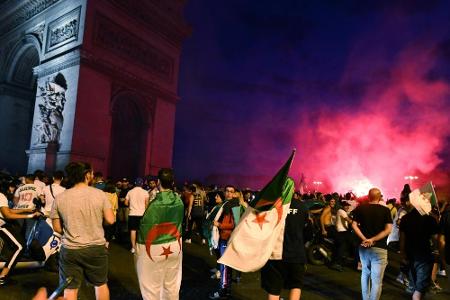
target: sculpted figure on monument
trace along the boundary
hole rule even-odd
[[[47,79],[44,86],[38,86],[41,94],[38,96],[42,98],[42,103],[38,104],[40,116],[40,123],[35,127],[39,133],[36,143],[45,143],[54,142],[58,143],[64,120],[63,115],[64,106],[66,101],[65,93],[67,89],[67,84],[64,76],[60,73],[58,73],[53,80]]]

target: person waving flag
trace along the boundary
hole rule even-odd
[[[223,255],[218,262],[243,272],[250,272],[258,270],[263,267],[269,258],[281,259],[283,243],[283,234],[284,224],[294,190],[294,181],[287,177],[295,154],[295,149],[292,153],[287,161],[273,178],[249,204],[239,223],[231,235],[228,246]]]

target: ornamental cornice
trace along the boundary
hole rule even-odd
[[[163,52],[152,44],[144,40],[139,36],[114,22],[107,17],[97,14],[95,18],[95,22],[93,38],[94,44],[98,47],[138,66],[160,78],[170,83],[174,80],[175,61],[172,57]]]
[[[56,59],[49,61],[34,68],[34,74],[38,76],[39,78],[47,76],[68,68],[79,65],[80,63],[80,58],[79,51],[75,51],[70,53]]]
[[[139,93],[148,97],[157,97],[174,104],[179,100],[179,96],[174,93],[170,90],[164,88],[137,76],[128,71],[125,70],[121,67],[115,65],[110,62],[96,56],[85,50],[80,50],[81,54],[81,63],[86,64],[107,75],[112,77],[113,81],[118,82],[120,86],[126,86],[129,90],[133,88],[139,92]]]
[[[48,8],[61,0],[29,0],[24,2],[24,4],[17,9],[3,20],[2,21],[2,25],[0,28],[0,36],[2,36],[35,16],[44,11]]]
[[[144,24],[163,37],[172,44],[178,48],[181,48],[181,44],[185,38],[191,34],[191,28],[185,24],[181,16],[176,20],[168,17],[161,13],[153,4],[146,2],[123,0],[107,0],[112,4],[128,14],[131,17]]]

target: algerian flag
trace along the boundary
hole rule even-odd
[[[181,240],[182,224],[184,209],[183,203],[179,196],[172,191],[164,191],[157,194],[154,200],[148,206],[141,220],[137,238],[137,243],[141,244],[145,244],[146,252],[152,262],[166,260],[171,257],[180,255],[182,249]]]
[[[237,270],[244,272],[250,272],[258,270],[263,267],[269,258],[277,259],[281,259],[284,233],[285,220],[289,209],[290,203],[294,190],[294,183],[292,179],[287,177],[295,152],[294,150],[288,160],[275,176],[263,189],[247,208],[239,223],[233,232],[228,243],[228,246],[223,255],[217,262],[227,265]]]
[[[409,199],[411,203],[418,211],[421,215],[425,215],[430,213],[433,205],[434,207],[437,203],[437,198],[432,184],[433,183],[429,182],[423,186],[419,189],[413,190],[409,195]]]

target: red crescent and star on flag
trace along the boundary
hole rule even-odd
[[[177,228],[176,223],[166,222],[162,223],[156,225],[151,228],[147,234],[146,243],[146,251],[150,259],[154,261],[151,255],[151,251],[150,250],[153,245],[153,241],[162,235],[169,235],[177,239],[178,243],[180,247],[180,253],[181,251],[181,235]],[[161,246],[162,250],[161,256],[165,256],[167,260],[171,253],[175,253],[172,250],[171,252],[170,245],[167,247]]]
[[[272,204],[273,202],[274,207],[277,211],[277,222],[275,226],[278,225],[282,217],[283,210],[281,197],[274,201],[276,202],[261,199],[256,206],[256,208]],[[270,222],[265,219],[267,213],[265,212],[261,212],[259,213],[255,213],[255,218],[252,222],[256,223],[260,226],[261,231],[264,223],[268,223]]]

